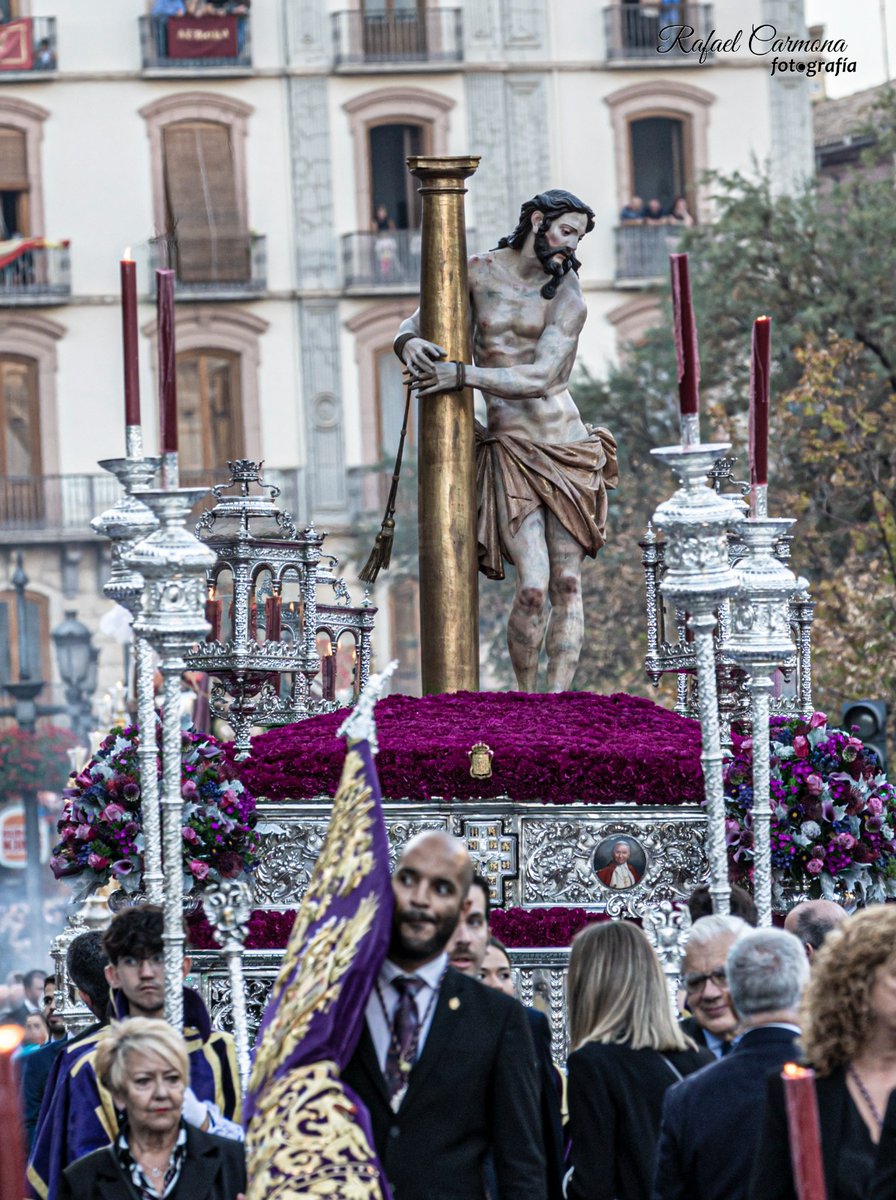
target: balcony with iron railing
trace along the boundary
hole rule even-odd
[[[0,44],[3,50],[0,60],[0,82],[9,82],[22,77],[52,77],[57,69],[56,17],[24,17],[0,23]]]
[[[139,16],[142,65],[143,71],[158,71],[167,73],[242,74],[252,70],[251,35],[251,17],[247,14],[224,14],[194,17]]]
[[[434,65],[458,63],[463,57],[462,15],[460,8],[426,8],[377,13],[346,11],[332,14],[335,68],[379,67],[409,63]]]
[[[0,476],[0,544],[20,543],[26,540],[34,542],[94,540],[89,526],[92,518],[117,503],[121,495],[120,485],[113,476],[106,474],[70,474],[66,475],[41,475],[25,477]],[[266,469],[264,473],[265,481],[281,488],[280,507],[295,515],[304,508],[300,469]],[[181,486],[209,488],[226,480],[226,467],[222,464],[218,470],[183,470],[180,474]],[[196,515],[209,505],[209,497],[203,497],[194,510]]]
[[[151,293],[155,293],[155,269],[168,268],[175,270],[175,293],[178,298],[204,300],[243,300],[253,295],[264,293],[267,287],[266,252],[266,236],[252,233],[237,236],[185,238],[181,235],[165,235],[151,239],[149,243],[149,258]]]
[[[616,3],[604,8],[604,19],[606,58],[608,62],[629,62],[643,60],[653,67],[667,65],[671,62],[692,62],[692,55],[684,48],[692,46],[694,39],[706,38],[712,29],[713,11],[711,4],[676,3],[659,0],[656,4],[638,3]],[[680,40],[671,27],[684,27]],[[702,58],[703,62],[713,57],[712,53],[706,53]]]
[[[42,306],[67,303],[71,295],[70,251],[68,241],[52,243],[43,238],[12,238],[0,243],[0,306]]]
[[[615,246],[615,281],[618,286],[643,286],[668,277],[669,269],[668,255],[677,252],[682,231],[681,226],[646,224],[642,225],[621,225],[614,230]]]
[[[345,287],[349,289],[378,290],[398,289],[403,290],[415,289],[419,286],[421,237],[420,230],[405,230],[368,231],[345,234],[342,238],[343,275]]]

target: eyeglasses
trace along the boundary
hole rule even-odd
[[[122,956],[119,960],[119,964],[129,968],[141,967],[143,963],[148,963],[155,968],[163,967],[165,961],[164,952],[157,952],[157,953],[140,957],[129,955]]]
[[[689,994],[695,994],[703,991],[707,982],[711,980],[716,987],[723,989],[727,987],[727,975],[724,967],[705,974],[690,974],[685,976],[683,980],[685,990]]]

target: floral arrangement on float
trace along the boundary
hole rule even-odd
[[[56,877],[74,881],[75,901],[111,882],[127,893],[138,892],[142,886],[144,841],[138,756],[138,727],[113,727],[94,756],[64,791],[65,809],[57,827],[60,838],[49,863]],[[183,868],[185,890],[247,873],[256,865],[259,840],[255,832],[255,802],[223,753],[223,747],[212,735],[187,728],[182,730]]]
[[[491,933],[509,948],[564,948],[569,946],[577,933],[591,923],[610,919],[606,914],[578,908],[551,907],[526,909],[520,908],[492,909],[490,916]],[[296,910],[254,910],[247,925],[246,949],[281,949],[286,946],[296,915]],[[189,943],[194,950],[210,950],[219,948],[214,932],[203,911],[199,909],[186,917]]]
[[[888,783],[874,756],[858,738],[842,730],[830,728],[825,713],[815,712],[809,719],[774,716],[769,723],[770,750],[771,842],[774,902],[777,908],[786,909],[799,900],[820,897],[872,904],[896,896],[896,789]],[[752,738],[742,730],[732,730],[732,756],[725,766],[726,830],[732,881],[750,886],[752,878],[753,845],[752,824]]]

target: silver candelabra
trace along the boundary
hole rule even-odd
[[[101,460],[98,465],[116,477],[124,490],[116,505],[91,521],[91,529],[112,541],[111,574],[103,589],[107,598],[119,604],[135,617],[140,612],[144,581],[142,575],[125,561],[125,555],[158,527],[158,519],[140,498],[149,488],[161,462],[159,458],[135,457]],[[144,847],[144,890],[150,903],[159,904],[163,902],[161,831],[158,783],[158,758],[153,679],[152,649],[146,638],[134,635],[134,655],[139,738],[137,755],[139,767]],[[128,451],[140,449],[131,436],[135,427],[129,427]]]
[[[158,652],[163,683],[162,751],[162,795],[164,891],[164,939],[166,987],[165,1017],[176,1029],[183,1026],[183,1006],[181,982],[184,947],[182,841],[182,744],[180,711],[181,677],[187,666],[185,656],[192,646],[205,637],[209,629],[205,616],[205,577],[216,557],[185,527],[191,507],[206,493],[204,488],[176,488],[168,490],[149,490],[140,496],[158,520],[160,526],[124,555],[125,564],[140,573],[145,581],[140,612],[134,623],[134,634],[145,639]]]
[[[657,509],[652,521],[666,535],[665,570],[660,592],[688,614],[687,627],[693,632],[702,741],[701,761],[703,769],[708,825],[708,846],[711,874],[710,890],[715,913],[728,914],[730,905],[725,826],[725,812],[714,638],[718,606],[734,592],[739,578],[729,564],[727,529],[738,522],[742,514],[731,498],[715,492],[706,482],[708,469],[730,448],[728,444],[702,444],[696,439],[683,438],[683,445],[658,448],[651,452],[675,472],[681,487]]]
[[[240,880],[223,880],[204,892],[203,902],[204,911],[214,929],[227,964],[230,979],[233,1022],[239,1068],[244,1090],[248,1084],[251,1068],[243,964],[243,950],[251,908],[252,893],[248,884]]]
[[[737,566],[740,581],[730,604],[730,631],[723,650],[745,671],[751,706],[753,779],[754,893],[761,925],[772,925],[770,767],[769,732],[769,699],[773,686],[772,673],[793,658],[794,649],[791,633],[791,599],[798,587],[796,576],[776,556],[775,549],[779,541],[793,523],[791,519],[772,519],[765,516],[763,502],[757,509],[764,514],[739,522],[736,531],[743,543],[744,553]]]

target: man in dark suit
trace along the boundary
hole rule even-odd
[[[562,1181],[564,1165],[564,1142],[561,1111],[562,1101],[562,1078],[553,1064],[551,1028],[547,1016],[536,1008],[524,1007],[535,1050],[539,1082],[539,1104],[546,1165],[547,1200],[562,1200]],[[451,966],[472,978],[480,978],[487,948],[490,942],[490,918],[491,906],[489,881],[483,875],[475,874],[456,928],[446,948]],[[492,1200],[502,1200],[494,1177],[493,1164],[490,1157],[486,1169],[487,1189]]]
[[[30,1014],[42,1013],[43,987],[46,976],[44,971],[35,969],[29,971],[22,976],[22,999],[17,1005],[13,1007],[5,1019],[10,1022],[24,1025],[26,1019]]]
[[[795,1057],[794,1043],[799,1034],[797,1010],[801,993],[808,979],[808,964],[800,941],[782,930],[764,928],[751,931],[737,940],[728,954],[726,967],[729,992],[743,1031],[730,1055],[673,1086],[665,1095],[652,1200],[747,1200],[752,1161],[761,1130],[768,1074]]]
[[[688,935],[682,966],[685,1001],[691,1016],[681,1021],[682,1030],[700,1046],[708,1048],[718,1059],[724,1057],[731,1049],[738,1023],[737,1015],[733,1009],[726,979],[726,958],[735,941],[749,931],[750,925],[736,916],[714,914],[695,921]]]
[[[535,1055],[526,1019],[519,1003],[449,968],[445,948],[457,924],[474,872],[462,842],[442,832],[426,832],[408,843],[393,873],[394,912],[391,946],[367,1005],[365,1029],[342,1078],[360,1097],[370,1113],[375,1145],[395,1200],[486,1200],[482,1166],[491,1151],[501,1200],[545,1200],[545,1165],[541,1147]]]
[[[42,1097],[52,1067],[58,1054],[67,1040],[65,1024],[55,1011],[56,983],[55,976],[51,975],[44,980],[43,1015],[51,1038],[38,1049],[22,1058],[20,1065],[20,1088],[25,1119],[26,1143],[30,1149]]]

